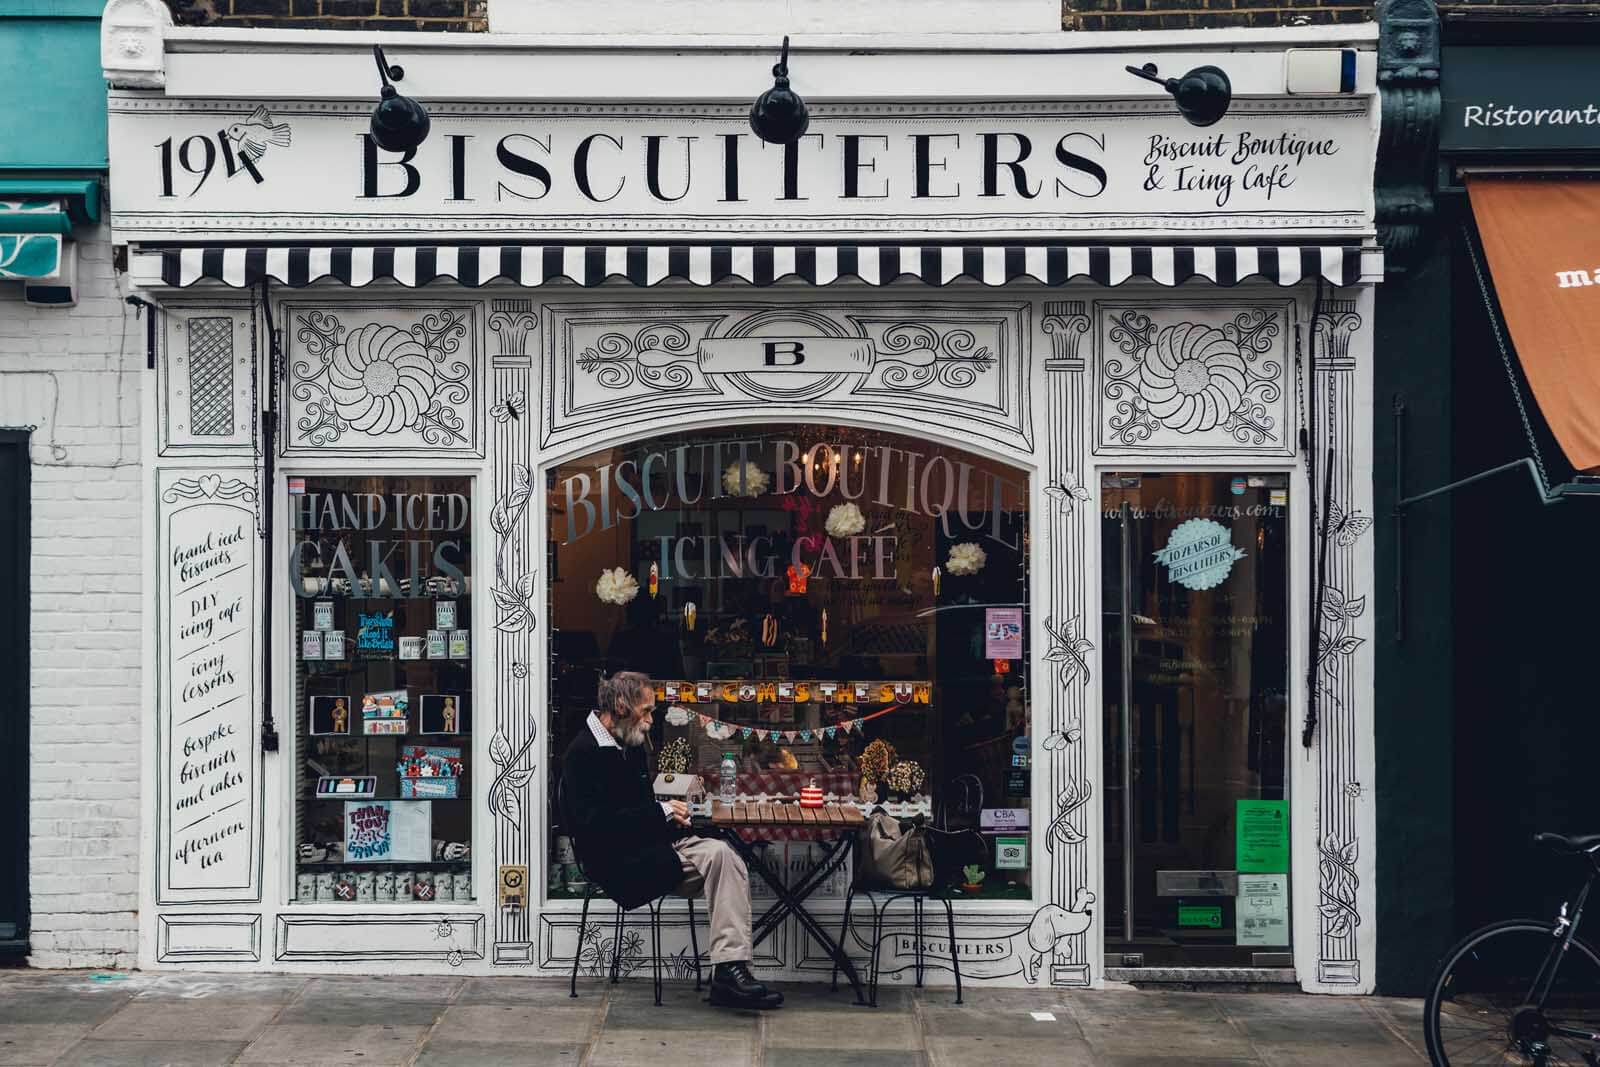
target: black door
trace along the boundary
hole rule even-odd
[[[0,863],[0,958],[26,955],[28,926],[29,668],[29,568],[30,476],[27,432],[0,429],[0,651],[0,736],[0,852],[9,862]]]

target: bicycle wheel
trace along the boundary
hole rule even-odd
[[[1594,1064],[1600,1045],[1589,1037],[1600,1032],[1600,956],[1587,944],[1574,938],[1568,952],[1561,954],[1554,924],[1528,920],[1513,920],[1489,925],[1469,935],[1445,956],[1431,986],[1424,1013],[1425,1040],[1435,1067],[1461,1067],[1466,1064],[1531,1064],[1541,1067]],[[1536,987],[1549,985],[1540,1003],[1533,1003]]]

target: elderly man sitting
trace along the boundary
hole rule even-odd
[[[690,834],[688,809],[681,801],[657,802],[652,793],[649,761],[643,747],[653,723],[655,696],[651,678],[639,672],[620,672],[599,683],[597,707],[566,751],[563,769],[565,816],[588,873],[621,907],[634,909],[668,892],[708,898],[710,917],[712,975],[709,998],[713,1004],[738,1008],[777,1008],[783,997],[756,980],[749,968],[752,946],[749,876],[743,861],[725,841]]]

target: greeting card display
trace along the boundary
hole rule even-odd
[[[455,799],[459,797],[460,778],[463,772],[462,749],[454,747],[409,746],[402,750],[402,756],[396,768],[400,776],[401,796],[407,799]]]
[[[419,802],[366,800],[345,802],[345,854],[347,860],[365,862],[427,862],[431,860],[431,804]]]
[[[324,797],[353,798],[371,798],[375,796],[377,785],[377,776],[333,776],[325,775],[318,778],[316,786],[316,795],[320,798]]]
[[[408,732],[407,708],[408,696],[405,690],[369,693],[363,697],[362,709],[363,733],[367,735],[383,735],[404,734]]]
[[[425,734],[455,734],[461,732],[464,701],[460,694],[426,694],[421,697],[419,732]]]
[[[314,696],[309,698],[309,713],[308,734],[313,735],[330,735],[345,734],[349,733],[350,703],[349,697],[339,696]]]

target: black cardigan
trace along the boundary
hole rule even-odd
[[[563,769],[563,815],[584,870],[617,903],[626,909],[637,907],[674,890],[683,879],[683,867],[671,844],[682,831],[668,819],[653,795],[647,757],[642,747],[618,748],[600,747],[585,721],[565,753]]]

